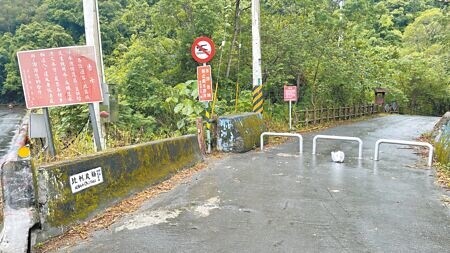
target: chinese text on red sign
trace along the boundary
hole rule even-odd
[[[95,59],[95,52],[93,46],[82,46],[78,47],[70,47],[28,51],[19,52],[18,57],[21,76],[27,108],[33,108],[48,107],[64,105],[90,103],[102,101],[102,94]]]
[[[197,69],[198,92],[199,96],[199,101],[213,101],[212,82],[211,71],[211,67],[212,66],[208,65],[206,66],[198,66]]]
[[[297,101],[297,87],[295,86],[284,86],[284,101]]]

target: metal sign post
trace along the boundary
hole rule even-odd
[[[49,114],[48,108],[43,108],[44,115],[45,121],[45,126],[47,139],[47,143],[49,152],[52,157],[56,156],[56,150],[54,144],[52,131]]]
[[[292,127],[292,101],[289,101],[289,128],[291,131]]]
[[[211,66],[206,64],[207,62],[211,61],[215,54],[215,47],[214,43],[210,38],[206,37],[200,37],[195,39],[191,47],[191,54],[194,60],[203,65],[197,67],[197,81],[198,89],[199,101],[204,102],[208,102],[213,100],[212,85],[212,75]]]
[[[191,47],[191,54],[194,60],[203,65],[197,67],[197,81],[198,93],[199,101],[206,103],[206,107],[209,107],[209,101],[213,101],[213,97],[212,76],[211,66],[206,64],[208,62],[212,60],[215,54],[215,44],[210,38],[202,36],[195,39]],[[207,153],[211,153],[211,138],[210,123],[207,123],[207,128],[206,132],[208,145]],[[198,133],[203,135],[202,130]],[[203,139],[202,135],[199,139]],[[208,113],[207,116],[209,118]]]
[[[94,137],[95,144],[97,151],[101,151],[102,149],[102,145],[100,145],[101,141],[101,138],[98,125],[97,122],[98,122],[96,118],[95,107],[93,103],[89,103],[88,106],[89,106],[89,110],[90,120],[92,125]]]

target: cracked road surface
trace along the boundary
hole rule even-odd
[[[298,144],[293,140],[282,145],[269,147],[264,152],[254,151],[242,154],[234,154],[209,164],[208,168],[193,176],[190,181],[146,203],[139,211],[122,219],[108,229],[95,232],[91,238],[72,247],[60,249],[60,252],[450,252],[450,211],[441,201],[442,196],[447,193],[435,184],[434,172],[426,167],[426,158],[417,156],[417,151],[406,146],[381,145],[379,162],[372,161],[375,140],[382,138],[413,140],[431,129],[438,118],[413,116],[392,115],[328,129],[320,132],[304,134],[304,154],[298,155]],[[330,134],[359,137],[364,141],[363,160],[357,160],[357,143],[326,140],[318,140],[317,156],[311,155],[312,138],[317,134]],[[344,163],[331,163],[330,151],[341,150],[347,155]]]

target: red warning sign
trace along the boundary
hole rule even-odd
[[[102,102],[102,93],[95,60],[95,51],[93,46],[79,46],[75,47],[68,47],[17,52],[26,105],[28,109],[66,105],[98,102]]]
[[[284,88],[284,101],[297,101],[297,86],[289,86],[285,85]]]
[[[194,42],[191,47],[191,54],[195,61],[199,63],[206,63],[210,61],[211,61],[215,54],[215,46],[213,42],[210,38],[206,37],[199,37],[194,40]]]
[[[206,101],[211,101],[213,100],[212,79],[211,70],[211,66],[209,65],[205,65],[207,66],[198,66],[197,69],[197,77],[199,101],[205,102]]]

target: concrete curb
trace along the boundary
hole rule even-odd
[[[158,183],[167,178],[179,170],[194,165],[203,159],[198,143],[196,134],[125,147],[106,151],[69,161],[50,164],[36,169],[36,176],[38,197],[39,213],[42,229],[37,235],[37,242],[43,241],[67,231],[73,226],[87,220],[121,200],[154,184]]]

